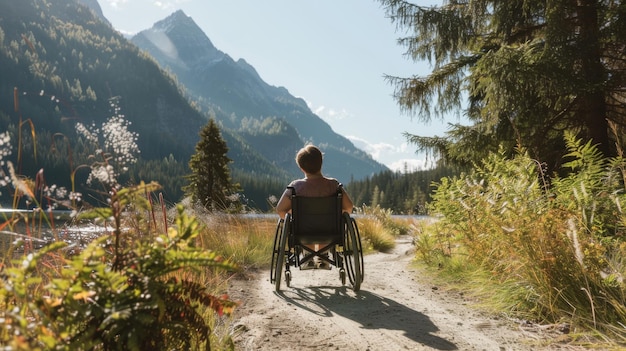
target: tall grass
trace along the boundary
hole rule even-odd
[[[207,247],[219,252],[244,270],[251,269],[262,269],[269,268],[273,249],[274,237],[278,216],[259,217],[249,216],[251,217],[225,214],[212,214],[204,213],[198,217],[205,224],[199,239],[203,247]]]
[[[372,207],[364,205],[357,209],[358,218],[357,223],[363,243],[362,244],[365,252],[376,251],[387,252],[393,249],[396,245],[395,241],[398,236],[408,234],[411,229],[411,222],[392,218],[392,211],[388,209],[384,209],[379,206]]]
[[[626,251],[626,215],[621,208],[625,200],[623,179],[624,159],[604,159],[593,145],[582,143],[566,133],[566,141],[570,150],[565,166],[571,171],[567,177],[553,177],[551,184],[547,184],[546,178],[539,164],[522,152],[511,160],[500,154],[493,154],[471,173],[455,178],[443,178],[434,195],[432,213],[441,214],[441,219],[433,224],[416,239],[418,256],[425,262],[442,269],[443,275],[453,271],[455,276],[478,292],[481,287],[489,287],[483,296],[508,314],[544,323],[569,323],[575,330],[602,334],[618,343],[626,342],[626,284],[623,279],[626,269],[624,258]]]

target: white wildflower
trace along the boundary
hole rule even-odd
[[[103,165],[98,164],[93,166],[90,174],[87,180],[87,184],[92,184],[94,180],[98,181],[104,184],[112,186],[116,184],[116,174],[112,165],[109,164]]]
[[[137,134],[128,130],[130,123],[123,118],[123,115],[117,115],[110,118],[107,122],[103,124],[102,129],[105,149],[110,152],[115,162],[122,168],[137,161],[137,154],[139,153],[139,149],[136,143],[137,138]]]
[[[76,201],[82,201],[82,193],[78,192],[70,192],[69,195],[69,200]]]
[[[50,185],[52,186],[47,186],[43,189],[43,193],[46,197],[50,197],[54,196],[55,192],[57,186],[55,185]]]
[[[11,139],[9,133],[10,132],[2,132],[4,133],[0,133],[0,166],[6,165],[5,164],[5,157],[6,157],[10,156],[12,152],[11,145]]]
[[[68,192],[67,188],[63,187],[57,187],[55,193],[55,197],[58,199],[64,199],[68,196]]]
[[[9,176],[4,174],[2,170],[0,170],[0,187],[8,186],[6,185],[10,184],[10,182],[11,180]]]
[[[116,100],[112,99],[110,104],[113,115],[98,129],[93,125],[89,127],[83,125],[79,123],[75,126],[77,133],[82,135],[96,147],[94,155],[103,156],[102,163],[96,163],[91,166],[92,170],[86,183],[91,184],[94,180],[110,186],[117,187],[116,177],[120,174],[128,171],[128,165],[135,163],[140,152],[136,143],[138,139],[138,134],[129,130],[130,122],[124,119],[124,115],[120,113],[121,110],[117,104]]]
[[[87,128],[86,126],[79,122],[80,123],[77,123],[75,127],[76,131],[78,134],[83,136],[86,140],[95,144],[99,143],[98,142],[97,129],[93,128]]]

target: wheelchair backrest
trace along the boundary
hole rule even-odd
[[[307,197],[297,196],[294,189],[291,187],[292,193],[291,199],[292,203],[292,223],[293,233],[297,240],[304,243],[309,243],[335,241],[341,240],[343,232],[342,227],[342,193],[340,187],[335,195],[328,197]]]

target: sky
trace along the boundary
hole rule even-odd
[[[159,0],[98,0],[105,16],[118,31],[127,34],[134,34],[149,27],[178,10],[182,10],[196,22],[217,49],[231,56],[234,60],[243,59],[253,66],[265,82],[271,85],[285,87],[293,96],[304,98],[311,110],[328,123],[334,131],[348,138],[353,144],[393,170],[403,170],[406,164],[408,171],[422,169],[433,162],[424,155],[415,153],[415,146],[406,142],[404,132],[424,136],[444,135],[448,122],[434,121],[426,125],[416,117],[403,113],[393,97],[394,87],[384,79],[385,75],[404,77],[428,75],[432,67],[426,62],[414,62],[406,57],[404,48],[397,44],[397,39],[403,35],[390,20],[378,0]]]

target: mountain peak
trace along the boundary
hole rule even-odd
[[[191,17],[187,15],[181,10],[177,10],[166,18],[155,23],[152,28],[142,31],[132,38],[132,41],[136,43],[140,47],[148,45],[153,46],[166,57],[171,65],[188,68],[206,64],[224,59],[225,54],[216,48],[207,36]]]
[[[157,29],[167,31],[176,26],[185,25],[191,25],[195,26],[195,23],[190,16],[187,16],[183,10],[178,10],[173,13],[167,17],[157,22],[153,25],[152,29]]]
[[[184,11],[180,9],[176,11],[169,17],[184,16],[185,18],[189,18],[188,17],[184,12]]]

